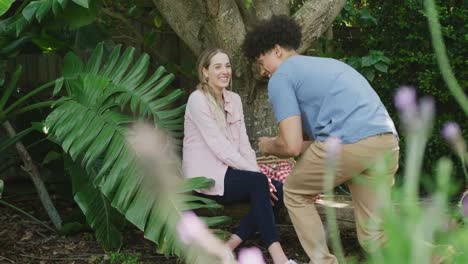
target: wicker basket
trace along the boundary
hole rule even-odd
[[[262,173],[266,175],[268,178],[283,182],[291,172],[294,167],[296,162],[293,158],[284,159],[273,156],[262,156],[257,158],[257,162],[260,168]]]
[[[294,167],[296,163],[295,158],[281,158],[274,156],[262,156],[257,158],[257,162],[263,174],[264,174],[271,179],[274,179],[283,182],[291,172]],[[318,194],[311,199],[315,202],[321,199],[322,195]]]

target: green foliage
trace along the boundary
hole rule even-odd
[[[74,163],[68,158],[65,160],[66,169],[71,177],[73,189],[74,199],[85,215],[87,222],[95,232],[96,238],[101,244],[103,248],[106,252],[119,250],[122,245],[123,241],[122,235],[120,231],[125,223],[123,217],[118,211],[111,207],[110,203],[104,195],[93,185],[89,175],[78,164]]]
[[[350,57],[346,58],[346,62],[353,67],[362,73],[369,81],[373,81],[376,75],[376,72],[387,73],[389,65],[391,64],[391,60],[387,57],[386,57],[382,51],[371,50],[367,56],[361,57]]]
[[[31,22],[33,18],[36,18],[40,23],[44,17],[52,10],[53,13],[56,17],[60,12],[60,11],[66,8],[70,0],[38,0],[30,2],[23,10],[22,13],[24,18],[29,22]],[[86,9],[90,8],[89,7],[89,0],[71,0],[76,4]]]
[[[245,0],[245,3],[244,4],[247,9],[250,9],[252,4],[252,0]]]
[[[0,16],[1,16],[7,12],[10,7],[15,1],[16,0],[0,0]]]
[[[4,183],[3,180],[0,179],[0,199],[2,196],[3,191],[4,187]]]
[[[34,89],[25,95],[7,105],[7,102],[9,102],[11,96],[16,90],[17,86],[17,82],[19,78],[22,71],[22,67],[18,66],[10,81],[6,86],[2,86],[1,89],[4,91],[0,100],[0,122],[2,122],[20,114],[40,108],[47,107],[51,105],[54,101],[44,101],[27,105],[25,106],[30,98],[39,93],[54,86],[56,87],[61,85],[61,80],[52,81]]]
[[[22,71],[22,67],[18,66],[8,83],[0,88],[2,92],[2,95],[0,99],[0,123],[1,123],[12,118],[29,111],[50,106],[53,103],[50,101],[45,101],[37,103],[26,105],[28,103],[28,99],[45,89],[50,88],[54,83],[54,82],[44,85],[33,90],[26,95],[16,100],[12,101],[11,99],[12,95],[16,92],[17,87],[17,83]],[[0,152],[1,152],[10,147],[31,133],[34,129],[33,127],[29,127],[17,133],[15,136],[5,139],[0,138]]]
[[[40,50],[47,52],[62,50],[68,50],[75,40],[74,35],[70,37],[69,31],[78,29],[95,21],[101,4],[101,0],[38,0],[36,1],[25,1],[14,10],[11,11],[12,15],[2,20],[0,28],[0,58],[14,57],[31,43],[35,44]]]
[[[110,255],[109,260],[111,264],[136,264],[140,263],[141,255],[141,253],[131,254],[132,253],[127,253],[111,252]]]
[[[128,48],[121,55],[119,46],[115,47],[107,57],[104,53],[102,42],[94,51],[86,63],[73,53],[67,54],[64,61],[63,74],[63,83],[67,93],[55,103],[54,109],[48,116],[45,123],[48,129],[50,138],[57,142],[76,164],[80,164],[84,171],[73,175],[75,199],[83,210],[90,225],[95,229],[97,239],[104,243],[113,243],[111,237],[117,233],[111,225],[99,225],[100,221],[108,221],[116,217],[110,211],[106,200],[132,223],[144,232],[146,238],[157,243],[161,252],[168,254],[179,253],[180,247],[174,233],[168,232],[165,222],[165,209],[179,214],[184,210],[201,208],[216,209],[221,206],[211,200],[189,195],[182,196],[186,203],[180,207],[175,203],[161,205],[155,187],[146,183],[144,175],[137,166],[136,159],[125,138],[127,134],[127,125],[137,119],[149,120],[176,137],[181,135],[185,105],[173,105],[183,93],[178,89],[168,91],[169,85],[173,78],[173,74],[168,74],[162,66],[156,69],[154,73],[148,76],[149,57],[144,53],[134,62],[134,48]],[[213,181],[202,178],[186,180],[183,192],[189,192],[212,185]],[[208,225],[218,224],[219,220],[226,221],[225,217],[207,218]],[[105,248],[119,248],[117,244],[106,244]],[[59,93],[62,87],[58,86],[54,93]]]
[[[430,37],[423,1],[403,1],[397,4],[392,1],[384,1],[348,0],[347,4],[335,22],[333,30],[335,39],[327,43],[334,48],[332,52],[325,55],[343,59],[354,67],[369,79],[393,118],[398,128],[401,127],[392,102],[395,89],[402,85],[411,85],[417,88],[418,94],[431,96],[435,98],[437,107],[440,111],[435,120],[436,131],[441,129],[443,124],[450,120],[458,122],[462,128],[466,128],[468,124],[467,119],[457,106],[455,99],[450,93],[438,68]],[[468,87],[468,70],[466,64],[468,40],[467,27],[468,9],[464,8],[460,2],[454,1],[438,1],[439,5],[438,10],[442,27],[442,33],[447,49],[447,54],[456,77],[460,82],[460,87]],[[431,154],[425,157],[423,167],[425,172],[431,172],[433,166],[439,158],[450,152],[448,145],[441,138],[440,133],[433,133],[428,143],[428,149]],[[457,175],[454,180],[460,180],[462,176],[460,163],[455,162],[455,171]],[[464,138],[468,136],[468,130],[462,130]],[[406,153],[402,151],[402,167],[404,167],[404,157]],[[323,45],[327,40],[323,38],[319,41]],[[402,138],[402,150],[406,141]]]

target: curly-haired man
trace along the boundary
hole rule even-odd
[[[275,137],[263,137],[259,139],[259,148],[263,153],[281,156],[296,156],[302,154],[294,170],[284,184],[284,199],[297,234],[305,251],[313,263],[337,263],[336,257],[329,253],[322,223],[314,205],[312,197],[324,191],[324,179],[326,172],[327,155],[324,141],[331,136],[338,137],[341,141],[340,150],[336,161],[335,186],[343,183],[347,184],[351,192],[357,225],[358,240],[367,251],[384,241],[378,213],[379,200],[373,184],[377,180],[371,168],[379,156],[388,153],[389,159],[387,175],[383,178],[389,189],[393,183],[394,175],[398,167],[399,147],[398,137],[393,122],[379,97],[365,78],[349,65],[334,59],[298,55],[297,50],[301,40],[301,28],[294,20],[286,16],[274,16],[269,19],[259,22],[246,36],[243,46],[244,54],[258,63],[262,75],[269,78],[268,93],[279,127],[279,135]],[[303,129],[308,136],[315,141],[303,141]],[[360,175],[358,181],[354,176]]]

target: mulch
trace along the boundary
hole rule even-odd
[[[0,205],[0,263],[99,263],[157,263],[168,264],[177,263],[177,257],[167,257],[156,253],[156,248],[153,243],[143,237],[143,232],[132,226],[125,227],[123,247],[119,253],[106,253],[95,239],[91,230],[65,236],[53,232],[13,209]],[[309,261],[298,240],[293,227],[290,223],[279,223],[278,228],[283,247],[288,257],[304,263]],[[4,194],[4,200],[22,209],[39,219],[52,226],[38,198],[34,193],[19,196]],[[341,233],[344,249],[348,257],[355,257],[362,258],[362,252],[357,242],[354,230],[348,230]],[[52,198],[62,218],[77,208],[71,199],[64,199],[54,194]],[[268,263],[272,263],[266,250],[263,246],[259,236],[245,243],[245,247],[256,246],[262,250]],[[225,229],[232,231],[235,226],[226,226]]]

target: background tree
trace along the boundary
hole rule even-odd
[[[255,140],[262,135],[273,135],[275,127],[275,121],[267,97],[266,85],[264,81],[259,80],[258,69],[242,56],[241,44],[251,22],[278,14],[290,15],[292,6],[299,6],[292,15],[302,27],[303,39],[299,52],[304,52],[321,35],[329,28],[345,4],[345,0],[308,1],[256,0],[249,1],[237,0],[213,0],[195,1],[173,0],[153,0],[152,2],[170,26],[183,41],[196,57],[208,46],[217,46],[231,54],[233,62],[233,71],[234,91],[240,94],[243,100],[247,129],[251,140]]]

